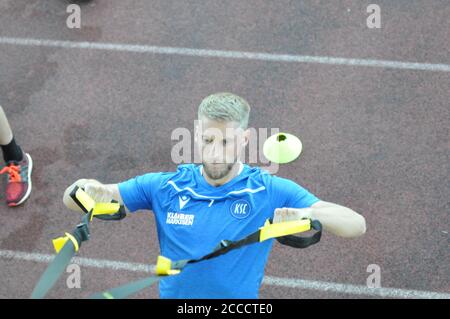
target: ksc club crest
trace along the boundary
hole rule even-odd
[[[251,209],[251,207],[249,203],[245,200],[238,200],[234,202],[233,202],[231,206],[230,207],[230,212],[234,217],[238,219],[242,219],[246,218],[250,215]]]

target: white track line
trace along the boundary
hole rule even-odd
[[[359,295],[363,295],[376,297],[393,298],[420,299],[450,299],[450,293],[443,293],[427,291],[412,290],[393,288],[368,288],[367,286],[346,284],[327,282],[315,281],[291,278],[278,278],[269,276],[265,276],[263,283],[267,285],[282,286],[282,287],[315,290],[329,292]]]
[[[66,41],[42,39],[24,38],[0,37],[0,44],[16,45],[38,47],[55,47],[69,49],[90,49],[125,52],[142,53],[177,55],[200,57],[207,57],[241,59],[281,62],[314,63],[337,65],[376,67],[387,68],[416,70],[429,71],[437,71],[450,72],[450,65],[446,64],[438,64],[407,62],[383,60],[342,58],[323,56],[312,56],[262,53],[252,52],[232,51],[170,47],[106,43],[84,42]]]
[[[409,298],[432,299],[450,299],[450,293],[443,293],[427,291],[410,290],[393,288],[369,288],[365,286],[306,280],[290,278],[282,278],[269,276],[265,276],[262,284],[290,288],[314,290],[329,292],[380,297],[391,298]],[[73,257],[72,262],[82,266],[105,269],[133,271],[134,272],[154,273],[154,265],[150,265],[115,261],[80,257]],[[16,260],[22,260],[45,263],[49,263],[54,259],[55,255],[4,250],[0,250],[0,258]]]
[[[135,263],[123,262],[79,257],[73,257],[72,262],[82,266],[97,268],[103,268],[115,270],[124,270],[136,272],[141,272],[152,273],[153,271],[154,265],[150,265]],[[0,258],[13,259],[31,261],[45,263],[50,263],[54,259],[55,255],[44,254],[36,253],[31,253],[15,251],[5,250],[0,250]]]

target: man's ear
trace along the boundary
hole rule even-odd
[[[198,119],[194,121],[194,142],[202,141],[201,140],[202,128],[202,123],[200,119]]]
[[[197,142],[198,140],[199,128],[198,123],[197,121],[194,127],[194,142]]]
[[[243,133],[244,143],[244,147],[245,147],[249,144],[250,134],[250,129],[246,129]]]

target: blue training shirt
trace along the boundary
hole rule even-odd
[[[287,207],[298,208],[306,208],[319,201],[317,197],[291,180],[272,175],[258,167],[251,167],[244,163],[241,173],[227,183],[217,187],[208,184],[201,174],[201,165],[185,164],[179,165],[176,172],[148,173],[118,184],[119,190],[125,205],[130,212],[141,210],[150,210],[154,212],[161,255],[175,261],[183,259],[197,259],[211,252],[223,240],[239,240],[252,233],[262,226],[266,220],[273,217],[275,208]],[[249,245],[212,259],[187,265],[180,274],[163,278],[160,282],[160,298],[257,298],[264,273],[264,269],[273,243],[273,238],[263,242]]]

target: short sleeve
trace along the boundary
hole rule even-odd
[[[308,191],[308,190],[291,180],[275,176],[274,175],[272,182],[272,189],[275,202],[277,207],[304,208],[309,207],[320,200],[320,199]]]
[[[125,205],[130,212],[134,212],[138,210],[152,210],[152,203],[154,199],[153,195],[160,185],[161,173],[146,173],[148,174],[141,175],[118,184],[120,194]]]

